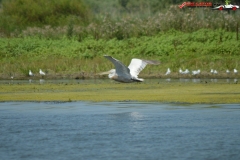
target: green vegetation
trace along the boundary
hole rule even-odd
[[[240,103],[240,84],[218,84],[202,83],[198,84],[190,83],[162,83],[158,84],[150,83],[134,83],[128,84],[110,83],[106,83],[108,82],[100,84],[42,84],[44,85],[36,84],[0,84],[0,101],[80,101],[78,100],[85,101],[133,101],[156,102],[170,102],[193,103]]]
[[[60,78],[64,77],[73,78],[85,78],[96,77],[95,74],[102,71],[108,70],[113,67],[111,63],[106,60],[102,56],[106,54],[111,55],[127,64],[132,57],[140,58],[161,60],[162,64],[158,66],[154,66],[148,67],[143,71],[142,76],[163,77],[166,70],[169,66],[178,77],[177,72],[179,68],[192,70],[201,69],[205,77],[212,67],[223,73],[228,69],[239,68],[240,62],[240,47],[238,35],[240,20],[239,11],[228,14],[227,12],[214,11],[204,8],[185,9],[181,10],[176,6],[183,2],[179,0],[168,1],[164,0],[104,0],[100,1],[90,0],[54,0],[50,1],[44,0],[2,0],[0,11],[0,78],[7,79],[13,76],[18,79],[27,78],[29,69],[38,74],[39,68],[43,69],[47,74],[46,78]]]
[[[0,26],[2,29],[0,32],[2,32],[8,36],[13,32],[16,34],[21,34],[22,30],[31,27],[42,27],[45,25],[55,26],[53,27],[67,25],[73,21],[77,24],[80,25],[87,23],[89,20],[91,15],[89,10],[87,6],[80,0],[50,0],[52,1],[44,0],[3,0],[2,5],[2,11],[0,15]]]
[[[105,39],[110,39],[114,38],[121,39],[133,37],[150,36],[162,31],[168,31],[169,29],[173,29],[186,32],[196,31],[203,28],[210,29],[223,29],[223,30],[235,32],[240,19],[239,12],[231,12],[231,14],[224,12],[214,11],[208,8],[179,9],[178,5],[179,5],[183,2],[179,0],[168,1],[166,0],[106,0],[99,1],[93,0],[51,0],[53,1],[41,0],[37,1],[31,0],[3,0],[1,9],[0,10],[0,36],[9,37],[40,36],[46,38],[61,38],[65,35],[72,36],[76,36],[80,39],[90,36],[92,36],[96,39],[104,38]]]
[[[142,36],[138,38],[129,38],[120,41],[116,39],[106,40],[102,39],[96,40],[92,37],[86,38],[80,42],[76,39],[63,38],[59,40],[41,38],[37,37],[13,38],[0,38],[0,50],[1,64],[0,73],[3,75],[0,77],[10,78],[10,75],[15,75],[16,78],[26,77],[30,68],[34,73],[38,72],[40,68],[48,72],[49,77],[56,78],[56,75],[68,74],[70,79],[71,75],[75,78],[79,76],[90,77],[94,76],[96,73],[110,69],[114,66],[102,56],[106,54],[111,55],[120,60],[127,65],[133,57],[139,57],[147,59],[153,59],[160,60],[162,63],[158,66],[149,66],[143,72],[143,74],[158,77],[165,73],[166,68],[170,67],[173,72],[178,72],[178,68],[194,70],[199,68],[203,71],[210,71],[211,68],[215,68],[225,73],[226,69],[239,68],[240,62],[240,43],[236,39],[235,33],[218,30],[215,31],[211,30],[203,29],[190,33],[185,33],[174,30],[170,30],[165,33],[160,33],[153,36]]]

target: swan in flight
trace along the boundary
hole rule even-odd
[[[103,56],[113,63],[116,69],[111,69],[110,71],[99,73],[101,75],[108,74],[108,76],[109,78],[119,82],[123,82],[127,83],[134,82],[141,82],[145,80],[141,78],[138,78],[138,74],[145,68],[147,64],[157,65],[161,63],[159,61],[151,60],[135,59],[137,58],[132,59],[131,62],[128,67],[123,64],[118,60],[110,56],[106,55]]]

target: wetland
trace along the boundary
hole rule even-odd
[[[15,80],[0,81],[0,101],[4,102],[9,101],[58,101],[62,102],[73,101],[83,101],[104,102],[109,101],[114,102],[125,101],[148,102],[182,103],[213,103],[217,104],[228,103],[240,103],[240,85],[236,79],[147,79],[142,83],[120,83],[107,79],[66,80],[45,80],[41,79],[32,81],[24,80]]]
[[[63,103],[53,102],[4,102],[0,104],[0,157],[3,159],[18,159],[22,160],[43,159],[47,160],[54,159],[88,159],[99,160],[114,159],[118,160],[127,159],[197,159],[217,159],[221,160],[230,159],[239,159],[240,141],[239,134],[240,130],[239,126],[240,116],[239,104],[175,104],[151,102],[67,102]]]

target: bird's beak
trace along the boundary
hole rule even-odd
[[[103,75],[110,74],[110,71],[108,71],[104,72],[98,73],[98,75]]]

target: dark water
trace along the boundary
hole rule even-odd
[[[152,103],[123,102],[115,103],[90,103],[80,102],[62,103],[10,102],[5,103],[0,103],[0,159],[4,160],[25,159],[33,160],[38,159],[60,160],[97,159],[108,160],[159,159],[214,159],[219,160],[240,159],[240,104],[222,105],[213,105],[209,104],[199,105],[170,104]]]

